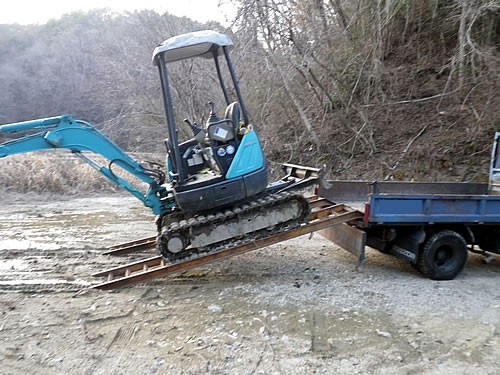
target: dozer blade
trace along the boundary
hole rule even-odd
[[[319,168],[298,165],[294,164],[284,163],[282,165],[282,169],[286,175],[282,180],[290,183],[288,186],[284,187],[281,191],[302,189],[318,183],[322,187],[328,188],[329,184],[324,177],[324,171]]]

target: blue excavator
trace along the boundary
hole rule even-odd
[[[111,140],[89,123],[65,115],[9,124],[0,126],[0,135],[22,132],[21,136],[0,144],[0,157],[48,149],[67,149],[94,168],[112,182],[128,191],[144,203],[157,217],[157,250],[167,261],[178,261],[218,250],[236,241],[249,241],[299,225],[307,219],[309,212],[308,202],[301,194],[293,192],[320,181],[320,169],[287,164],[282,165],[286,175],[276,182],[268,183],[268,170],[259,140],[249,118],[229,53],[234,45],[228,36],[211,30],[205,30],[176,36],[166,40],[154,49],[152,62],[158,69],[166,117],[168,137],[165,141],[167,152],[165,169],[138,162],[117,146]],[[169,82],[170,63],[193,58],[213,59],[226,108],[223,115],[219,118],[211,101],[208,119],[202,126],[184,119],[192,134],[192,138],[179,143],[179,134]],[[116,166],[143,181],[148,186],[145,193],[116,173]],[[92,154],[100,155],[109,162],[106,166],[92,158]],[[229,88],[225,85],[222,64],[226,66],[226,74],[230,79]]]

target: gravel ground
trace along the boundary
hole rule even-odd
[[[133,199],[119,196],[57,199],[53,197],[5,194],[0,205],[0,374],[282,374],[367,374],[498,374],[500,366],[500,259],[486,265],[479,255],[471,254],[466,268],[455,280],[442,282],[425,279],[410,266],[392,257],[370,250],[362,267],[356,272],[354,258],[318,235],[302,237],[175,276],[111,292],[91,290],[85,287],[99,281],[92,279],[91,274],[105,268],[130,261],[131,257],[115,258],[99,255],[102,249],[111,245],[153,235],[155,230],[153,217]]]

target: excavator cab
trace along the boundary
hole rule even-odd
[[[263,192],[267,186],[267,170],[259,140],[248,118],[248,114],[243,100],[229,54],[233,44],[228,36],[209,30],[205,30],[179,35],[168,39],[159,45],[153,52],[153,64],[158,67],[165,110],[168,132],[167,145],[167,179],[171,185],[179,209],[186,213],[198,213],[239,202]],[[215,112],[213,103],[209,102],[210,112],[206,124],[200,126],[185,119],[192,132],[192,138],[179,144],[178,131],[169,81],[169,67],[171,63],[192,58],[213,59],[226,108],[223,117],[219,118]],[[232,87],[226,87],[221,70],[221,63],[226,64]],[[235,98],[230,97],[230,92],[235,93]]]

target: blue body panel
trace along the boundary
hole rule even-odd
[[[469,223],[473,224],[486,223],[500,223],[500,196],[496,195],[417,195],[395,194],[372,194],[369,198],[370,205],[368,219],[369,224],[383,224],[388,223],[399,224],[422,223]]]
[[[255,171],[263,167],[265,162],[261,147],[255,131],[251,130],[245,134],[241,140],[239,147],[226,175],[227,180],[239,177]]]

